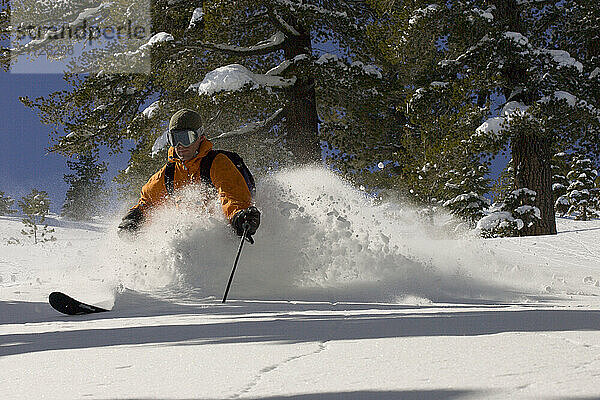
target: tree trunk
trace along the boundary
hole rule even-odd
[[[528,131],[526,127],[522,127],[512,138],[512,152],[514,167],[514,184],[515,189],[527,188],[536,192],[535,201],[533,205],[539,208],[541,220],[529,227],[525,226],[519,232],[521,236],[556,234],[556,226],[554,205],[552,189],[551,156],[551,140],[535,132]],[[502,73],[506,83],[504,93],[506,101],[513,100],[522,102],[526,104],[533,104],[535,93],[528,91],[528,72],[523,65],[517,63],[509,64],[504,67]],[[493,4],[497,7],[497,17],[510,32],[523,32],[525,27],[518,1],[514,0],[494,0]],[[524,90],[514,97],[513,90],[518,88]]]
[[[318,119],[316,103],[315,81],[313,76],[304,76],[297,74],[297,81],[291,88],[286,89],[287,103],[285,110],[285,125],[287,147],[292,153],[297,162],[304,164],[312,163],[321,161],[321,148],[318,136]],[[290,37],[284,49],[285,58],[290,60],[299,54],[311,54],[311,42],[310,33],[301,27],[298,30],[301,35]]]
[[[535,205],[540,210],[541,221],[535,223],[530,227],[525,226],[520,232],[521,236],[556,234],[556,227],[555,214],[552,190],[551,157],[551,141],[534,133],[520,132],[513,137],[512,146],[515,180],[514,179],[515,189],[527,188],[536,192]]]

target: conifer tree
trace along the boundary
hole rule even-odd
[[[593,166],[592,161],[588,158],[584,158],[580,156],[575,158],[571,165],[571,169],[567,176],[569,180],[569,184],[566,195],[569,201],[570,206],[567,213],[571,215],[576,214],[576,219],[585,221],[598,216],[597,210],[594,209],[598,201],[599,192],[595,182],[598,176],[598,172]]]
[[[66,197],[62,209],[62,215],[75,220],[88,220],[93,216],[97,215],[107,203],[107,194],[102,176],[107,169],[106,162],[98,163],[98,154],[88,154],[81,155],[76,161],[67,161],[67,165],[74,173],[64,175],[64,181],[70,185],[66,193]]]
[[[12,209],[12,207],[14,203],[14,199],[13,199],[9,196],[5,195],[4,191],[0,191],[0,215],[9,215],[17,212],[17,210]]]
[[[489,191],[489,180],[485,178],[486,170],[483,166],[475,169],[468,167],[463,167],[460,171],[453,170],[448,173],[448,180],[445,185],[449,199],[444,203],[444,207],[450,209],[452,213],[460,217],[469,223],[473,228],[479,220],[484,216],[487,209],[490,205],[490,201],[483,196]]]
[[[47,192],[34,189],[27,195],[22,197],[22,198],[18,203],[26,217],[21,220],[25,227],[21,232],[24,236],[31,236],[34,240],[34,244],[37,244],[39,240],[43,242],[56,240],[54,236],[46,236],[49,234],[53,233],[55,229],[48,229],[47,223],[40,227],[44,222],[49,211],[50,203]]]

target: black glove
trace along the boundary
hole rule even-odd
[[[144,218],[142,211],[138,208],[133,208],[123,217],[121,222],[118,227],[118,233],[121,238],[129,238],[139,230],[143,222]]]
[[[252,237],[256,232],[260,224],[260,217],[261,213],[256,207],[252,206],[248,208],[240,211],[235,214],[232,220],[232,226],[236,231],[237,235],[241,237],[244,233],[245,228],[247,227],[246,238],[250,243],[254,243]]]

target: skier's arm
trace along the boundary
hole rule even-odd
[[[123,217],[118,229],[119,234],[136,232],[142,225],[146,217],[147,210],[163,199],[166,194],[166,190],[164,182],[164,173],[165,167],[164,167],[153,175],[149,180],[142,188],[140,198],[137,204],[131,208],[127,214]]]
[[[217,189],[224,214],[229,221],[232,221],[235,214],[250,207],[252,203],[251,195],[247,185],[242,175],[228,157],[222,154],[218,154],[215,158],[211,166],[210,173],[210,177],[213,184]]]
[[[165,185],[165,174],[166,164],[150,178],[146,184],[142,187],[139,202],[134,208],[140,208],[142,212],[144,212],[164,200],[167,193]]]

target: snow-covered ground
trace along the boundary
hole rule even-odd
[[[398,204],[377,204],[324,170],[304,169],[277,173],[258,183],[257,203],[264,215],[255,245],[245,245],[227,304],[220,302],[238,244],[214,204],[196,204],[198,189],[181,193],[178,209],[157,211],[150,224],[133,243],[120,241],[114,233],[118,218],[82,225],[50,217],[57,241],[35,245],[20,233],[22,223],[15,217],[0,217],[0,399],[158,398],[231,399],[600,399],[600,221],[579,222],[560,218],[557,236],[484,240],[471,235],[455,236],[442,227],[447,216],[435,216],[433,223],[419,222],[415,211]],[[60,315],[47,304],[47,295],[57,289],[91,303],[114,309],[108,313],[76,317]]]

